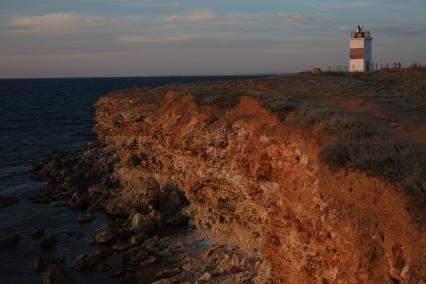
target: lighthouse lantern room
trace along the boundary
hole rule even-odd
[[[372,42],[373,38],[370,36],[370,32],[364,30],[363,26],[358,26],[355,32],[351,32],[350,45],[350,53],[349,68],[350,72],[367,72],[371,71],[373,66],[372,61]]]

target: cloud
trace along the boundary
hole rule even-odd
[[[232,13],[218,14],[210,10],[199,10],[186,13],[173,15],[168,17],[165,22],[179,24],[179,22],[204,22],[218,26],[227,25],[229,27],[233,25],[235,26],[240,25],[240,27],[246,26],[249,23],[255,23],[276,21],[278,22],[290,24],[300,24],[300,25],[309,23],[313,21],[315,17],[314,16],[300,13],[286,12],[250,12],[246,13],[242,12],[236,13]]]
[[[121,36],[116,39],[117,42],[128,44],[137,44],[156,43],[160,43],[175,42],[188,40],[192,38],[191,36],[187,36],[183,35],[181,36],[159,37],[153,37],[137,35],[130,35],[126,36]]]
[[[354,8],[358,8],[367,7],[373,5],[373,3],[371,2],[349,2],[347,3],[331,3],[323,5],[322,6],[323,9],[330,10],[347,9]]]
[[[167,22],[186,21],[204,21],[213,19],[217,18],[217,17],[214,12],[213,12],[209,10],[196,10],[198,11],[193,11],[188,13],[172,15],[167,18]]]
[[[68,33],[76,31],[80,31],[89,28],[98,27],[102,27],[106,22],[100,18],[93,16],[84,16],[79,14],[73,13],[53,13],[39,16],[21,17],[15,17],[9,27],[16,31],[24,32],[39,33],[47,32],[50,33]]]
[[[314,17],[312,16],[299,13],[277,12],[279,13],[276,13],[277,16],[284,18],[285,22],[291,24],[305,24],[310,22],[314,20]]]

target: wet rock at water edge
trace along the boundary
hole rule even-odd
[[[84,224],[92,222],[95,218],[94,216],[89,213],[84,213],[86,214],[79,214],[77,220],[80,224]]]
[[[69,202],[70,207],[73,208],[85,208],[88,206],[89,202],[89,198],[87,194],[79,193],[80,192],[75,192],[72,196]]]
[[[78,271],[88,271],[93,270],[93,269],[100,261],[102,257],[102,256],[96,253],[95,253],[91,255],[82,255],[77,258],[73,266],[74,269]]]
[[[65,263],[66,259],[66,257],[65,256],[61,256],[53,259],[44,259],[40,257],[37,257],[34,261],[33,265],[36,272],[40,272],[46,269],[48,266],[53,265],[60,265]]]
[[[73,284],[75,283],[73,279],[60,267],[56,265],[51,265],[53,266],[49,266],[43,276],[43,284]]]
[[[116,233],[112,229],[105,225],[106,226],[104,226],[96,231],[93,237],[94,241],[99,244],[103,244],[114,243],[117,241],[118,237]]]
[[[3,248],[5,248],[15,246],[19,243],[20,239],[19,235],[14,231],[6,231],[8,232],[3,232],[0,236],[0,249]]]
[[[34,229],[31,233],[31,235],[34,237],[40,237],[44,235],[45,233],[44,229],[40,228],[38,228]]]
[[[3,208],[11,206],[16,204],[17,202],[18,204],[18,198],[10,196],[2,195],[0,195],[0,208]]]
[[[38,245],[42,248],[47,249],[55,247],[57,243],[57,241],[56,237],[52,234],[50,233],[41,239]]]
[[[39,272],[45,269],[48,264],[48,262],[40,257],[38,257],[34,260],[33,267],[34,265],[34,270],[37,272]]]

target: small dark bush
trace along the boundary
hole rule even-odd
[[[245,94],[239,92],[235,92],[223,90],[220,90],[212,88],[205,88],[192,91],[192,95],[195,103],[199,105],[217,105],[222,108],[231,108],[237,104],[238,104],[240,97]]]
[[[328,120],[331,117],[336,114],[335,110],[328,107],[323,106],[319,106],[312,104],[305,104],[296,112],[293,118],[298,125],[303,128],[307,128],[319,122]]]
[[[406,162],[410,155],[406,156],[410,151],[409,147],[391,139],[387,140],[382,137],[369,137],[365,138],[351,137],[338,137],[337,141],[333,143],[324,149],[321,154],[321,158],[328,164],[333,167],[340,167],[344,166],[361,170],[372,176],[383,176],[387,181],[396,182],[400,182],[404,180],[408,173],[407,173],[403,163]]]
[[[291,112],[295,110],[300,104],[298,101],[291,97],[283,96],[277,96],[269,95],[271,96],[266,95],[262,95],[258,97],[265,105],[267,107],[273,111],[279,113],[286,112]]]

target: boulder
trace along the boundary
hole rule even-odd
[[[157,231],[157,226],[156,222],[151,219],[151,217],[140,214],[142,213],[137,213],[132,217],[132,222],[131,231],[140,234],[140,233],[153,234]]]
[[[128,250],[130,246],[126,243],[118,242],[119,243],[115,243],[112,247],[113,250],[116,251],[124,251]]]
[[[146,240],[148,239],[148,235],[145,233],[143,232],[141,233],[131,237],[129,240],[129,244],[133,246],[136,246],[142,243]]]
[[[52,259],[44,259],[40,257],[37,257],[34,261],[33,265],[36,272],[39,272],[46,269],[48,267],[52,265],[60,265],[65,263],[66,259],[66,257],[64,256],[59,256],[59,257]]]
[[[219,262],[216,269],[216,273],[220,274],[225,272],[230,268],[232,264],[232,260],[228,257],[221,260]]]
[[[45,269],[46,265],[46,261],[43,259],[39,257],[37,257],[34,261],[34,270],[37,272],[39,272]]]
[[[155,274],[155,277],[158,278],[168,278],[176,275],[180,273],[180,269],[178,268],[173,268],[169,269],[165,269]]]
[[[141,262],[148,258],[149,254],[149,252],[145,250],[142,250],[134,256],[131,260],[133,261],[131,262]]]
[[[10,196],[2,195],[0,195],[0,208],[3,208],[11,206],[17,203],[18,202],[18,198]]]
[[[0,237],[0,249],[3,248],[5,248],[15,246],[19,243],[20,239],[19,235],[14,231],[7,231],[9,232],[4,232]]]
[[[71,277],[61,268],[59,266],[54,265],[50,266],[49,266],[43,276],[43,284],[73,284],[75,283]]]
[[[154,256],[149,256],[147,259],[140,263],[140,266],[144,267],[148,267],[154,264],[157,260],[158,259]]]
[[[93,254],[89,255],[80,255],[76,260],[73,266],[74,269],[78,271],[90,271],[98,264],[102,257],[102,256],[95,253]]]
[[[208,272],[206,272],[197,280],[200,282],[204,282],[204,283],[208,282],[212,279],[212,275]]]
[[[75,192],[72,196],[69,202],[70,207],[73,208],[85,208],[88,206],[89,202],[89,200],[88,195],[83,193]]]
[[[150,220],[149,216],[148,218],[140,213],[136,213],[133,217],[132,219],[132,223],[131,230],[137,233],[141,233],[143,230],[145,222],[149,222]]]
[[[93,237],[94,241],[99,244],[109,244],[114,243],[116,242],[118,238],[115,232],[107,226],[106,225],[96,231]]]
[[[89,213],[84,213],[86,214],[79,214],[77,218],[77,221],[81,224],[83,224],[92,222],[95,218],[94,216]]]
[[[57,241],[56,237],[52,234],[50,233],[41,239],[38,245],[42,248],[47,249],[55,247],[57,243]]]
[[[45,233],[44,229],[40,228],[38,228],[34,229],[31,233],[31,235],[34,237],[40,237],[44,235]]]
[[[166,279],[162,279],[157,281],[151,282],[151,284],[171,284],[172,282],[170,280]]]

